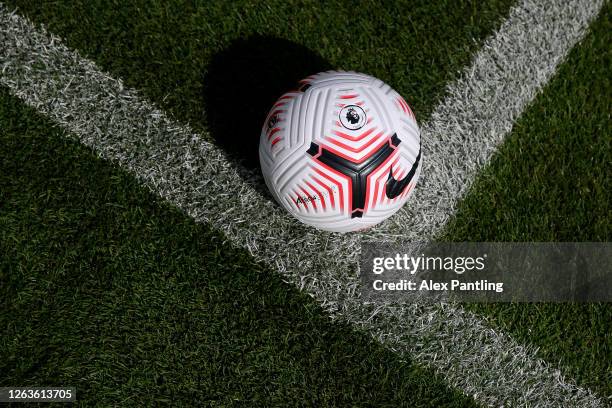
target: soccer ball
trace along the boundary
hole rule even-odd
[[[399,210],[409,197],[420,174],[422,159],[419,128],[412,110],[403,98],[387,84],[376,78],[356,72],[328,71],[310,76],[300,81],[299,89],[283,94],[273,106],[266,119],[260,137],[259,154],[262,171],[266,184],[278,203],[302,222],[326,231],[345,232],[368,228],[386,219]]]

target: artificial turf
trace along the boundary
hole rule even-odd
[[[403,361],[369,337],[341,323],[331,321],[313,299],[282,282],[279,275],[257,263],[243,250],[228,245],[220,234],[198,224],[139,185],[130,175],[99,159],[0,88],[0,300],[0,386],[75,386],[81,405],[146,406],[165,402],[182,406],[368,406],[475,407],[474,401],[451,389],[429,370]]]
[[[570,54],[553,79],[515,125],[512,133],[496,154],[490,164],[479,176],[444,234],[443,239],[453,241],[551,241],[572,242],[612,240],[612,123],[610,119],[612,92],[610,69],[612,65],[612,9],[608,4],[591,28],[591,33]],[[541,357],[560,367],[572,378],[604,395],[612,395],[612,304],[516,304],[472,305],[472,309],[491,318],[502,330],[512,334],[521,341],[539,346]]]

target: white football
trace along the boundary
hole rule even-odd
[[[343,232],[359,230],[372,226],[386,219],[400,209],[408,199],[420,174],[422,159],[419,128],[412,110],[403,98],[387,84],[377,78],[354,72],[329,71],[310,76],[300,81],[300,89],[283,94],[273,106],[265,121],[260,137],[259,154],[262,171],[266,184],[278,203],[298,219],[306,224],[328,231]]]

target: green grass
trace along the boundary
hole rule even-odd
[[[93,157],[88,150],[69,141],[47,122],[2,91],[0,100],[0,323],[5,329],[0,336],[0,385],[76,385],[82,402],[139,405],[169,399],[187,405],[197,400],[220,406],[229,405],[472,406],[474,402],[449,389],[428,370],[396,360],[396,356],[345,325],[330,322],[310,298],[283,284],[275,273],[253,262],[249,254],[223,243],[223,237],[157,200],[121,171]],[[256,168],[253,155],[263,115],[274,98],[293,81],[318,69],[339,68],[363,71],[382,78],[404,95],[422,122],[443,95],[444,87],[468,61],[481,40],[496,27],[512,2],[423,2],[393,3],[387,10],[372,3],[335,2],[324,8],[315,2],[220,3],[61,1],[48,2],[6,1],[59,36],[178,118],[211,135],[237,159]],[[575,50],[551,84],[516,125],[512,135],[467,195],[445,238],[462,241],[563,241],[610,240],[610,162],[610,6],[585,42]],[[609,305],[471,305],[521,341],[538,345],[542,356],[582,383],[604,394],[612,394],[610,325],[612,310]],[[246,89],[249,98],[234,98]]]
[[[612,175],[610,168],[612,161],[612,125],[611,118],[612,85],[610,77],[612,30],[612,11],[609,4],[592,28],[592,33],[570,53],[569,58],[543,92],[523,115],[515,126],[511,136],[504,144],[486,170],[482,173],[462,204],[444,239],[458,241],[612,241]],[[474,305],[472,309],[491,317],[501,329],[512,334],[521,341],[538,345],[542,356],[553,364],[565,367],[564,371],[582,384],[593,388],[604,395],[612,395],[612,308],[610,304],[501,304],[497,305]]]
[[[1,89],[0,98],[0,315],[0,386],[76,385],[79,399],[86,404],[143,406],[167,400],[179,405],[314,406],[474,406],[473,401],[450,389],[430,371],[397,359],[396,355],[343,324],[332,323],[311,298],[282,282],[279,275],[255,263],[247,253],[223,243],[224,238],[151,195],[130,176],[92,155],[86,148],[68,140],[59,130]]]

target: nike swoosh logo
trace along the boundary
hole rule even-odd
[[[386,195],[389,199],[393,199],[400,195],[410,183],[414,176],[418,167],[421,157],[421,147],[419,147],[419,152],[413,165],[411,169],[407,175],[403,179],[399,180],[394,178],[392,172],[392,168],[390,168],[389,176],[386,182],[386,187],[385,191]]]

